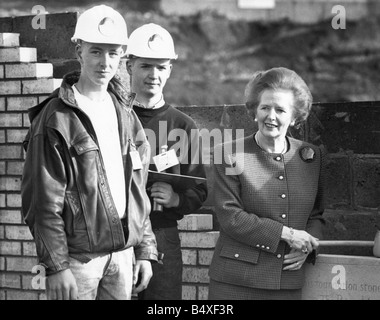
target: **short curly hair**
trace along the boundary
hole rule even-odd
[[[263,71],[256,72],[246,86],[245,91],[245,97],[246,101],[245,104],[249,114],[256,115],[257,109],[260,103],[262,93],[266,90],[276,90],[280,89],[285,90],[290,90],[294,96],[294,117],[296,125],[300,124],[307,119],[311,110],[313,100],[311,92],[303,79],[294,71],[283,67],[278,67]]]

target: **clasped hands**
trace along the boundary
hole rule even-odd
[[[282,270],[299,270],[302,266],[306,260],[308,255],[314,250],[318,248],[319,244],[319,239],[311,235],[307,232],[302,230],[295,230],[291,228],[284,227],[282,233],[282,239],[286,241],[291,248],[290,252],[284,256],[284,265],[286,265]]]

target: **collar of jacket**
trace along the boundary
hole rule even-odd
[[[47,103],[51,100],[55,98],[59,98],[66,104],[73,107],[78,107],[76,102],[72,85],[78,82],[80,75],[80,71],[74,71],[64,75],[60,88],[58,88],[51,93],[48,98],[41,103],[29,109],[28,111],[30,122],[35,118]],[[110,81],[107,88],[109,92],[113,94],[120,104],[122,106],[128,111],[132,110],[133,103],[136,97],[136,93],[128,93],[119,76],[115,75]]]

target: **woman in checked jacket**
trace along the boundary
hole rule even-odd
[[[304,278],[304,262],[314,262],[324,221],[322,216],[324,209],[324,155],[320,148],[305,142],[286,136],[289,127],[304,121],[308,117],[312,103],[312,96],[306,84],[295,72],[285,68],[275,68],[262,72],[256,73],[246,87],[246,108],[258,123],[258,131],[250,136],[217,147],[226,150],[237,150],[235,154],[229,153],[229,163],[215,164],[213,168],[215,179],[215,210],[220,226],[220,234],[210,268],[210,278],[209,299],[251,300],[258,299],[300,299]]]

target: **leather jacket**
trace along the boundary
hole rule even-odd
[[[115,77],[109,82],[108,91],[114,103],[117,115],[126,186],[126,204],[125,218],[120,219],[115,207],[107,180],[101,154],[94,129],[88,116],[78,107],[71,86],[79,80],[79,71],[65,76],[60,87],[53,92],[46,100],[29,110],[31,126],[24,142],[26,154],[21,190],[22,202],[22,212],[35,240],[37,252],[40,261],[47,269],[48,274],[69,268],[69,255],[83,262],[88,262],[95,253],[100,255],[122,250],[134,246],[136,259],[143,259],[157,261],[157,247],[149,216],[151,205],[145,190],[150,159],[150,147],[148,141],[140,138],[136,143],[136,136],[143,128],[132,108],[134,94],[127,95],[119,79]],[[134,171],[130,152],[138,150],[143,168]]]

